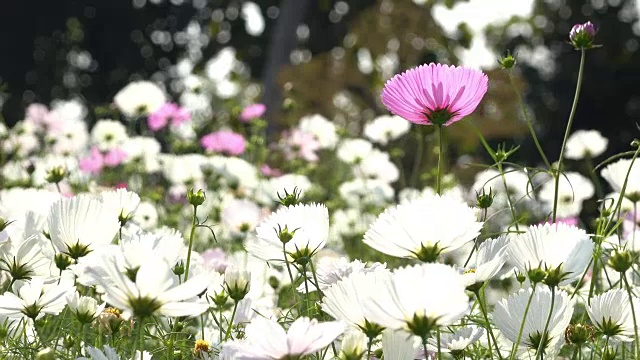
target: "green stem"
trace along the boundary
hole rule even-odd
[[[366,359],[369,360],[371,359],[371,350],[374,338],[370,337],[368,338],[367,351]]]
[[[437,195],[441,195],[442,191],[442,172],[444,164],[443,165],[444,147],[444,142],[443,125],[437,125],[438,129],[438,135],[439,139],[438,141],[439,145],[437,174],[436,191]]]
[[[442,359],[441,354],[442,354],[441,347],[441,340],[440,331],[440,327],[437,327],[436,329],[437,347],[437,359],[440,360]],[[427,354],[425,351],[425,356],[427,356]]]
[[[636,318],[636,314],[634,306],[634,299],[625,273],[623,271],[621,274],[624,282],[629,299],[634,327],[634,359],[638,359],[638,340],[639,342],[638,327]]]
[[[560,154],[557,168],[554,173],[555,185],[553,208],[553,222],[556,223],[559,188],[559,180],[562,172],[562,168],[565,148],[566,148],[566,143],[570,134],[574,118],[581,89],[584,70],[585,54],[585,50],[581,48],[581,57],[575,94],[564,137],[560,151]]]
[[[553,313],[555,302],[555,286],[550,286],[551,294],[551,301],[550,308],[541,337],[541,340],[536,352],[537,356],[542,360],[543,359],[544,349],[546,341],[549,323],[550,323]]]
[[[532,288],[531,293],[526,306],[521,325],[520,326],[517,338],[513,345],[510,357],[510,360],[516,359],[515,358],[516,354],[519,347],[527,315],[530,308],[531,303],[536,290],[536,285],[534,284]]]
[[[139,325],[137,337],[138,348],[140,352],[140,358],[142,358],[142,355],[144,351],[144,342],[143,338],[144,326],[144,318],[140,318],[139,321]]]
[[[505,193],[507,200],[508,204],[516,230],[517,231],[519,232],[519,228],[517,216],[511,198],[508,188],[504,171],[502,165],[502,163],[498,162],[497,165],[498,170],[500,174],[505,191]]]
[[[482,294],[479,289],[475,291],[476,298],[480,307],[480,309],[486,323],[487,332],[495,346],[496,352],[500,360],[504,359],[502,358],[498,344],[489,321],[488,314],[484,301],[484,285],[482,288]],[[492,351],[490,345],[489,348],[490,358],[493,358]]]
[[[224,341],[226,341],[229,339],[233,325],[233,320],[235,316],[239,302],[237,301],[235,301],[231,317],[229,320],[229,324],[226,333],[225,331],[225,336]]]
[[[507,71],[508,75],[513,88],[518,97],[518,101],[522,111],[528,127],[536,147],[547,169],[551,169],[552,167],[542,148],[538,139],[531,120],[526,110],[524,102],[522,96],[518,90],[513,77],[511,71]]]
[[[197,205],[194,205],[194,211],[192,221],[192,225],[190,233],[188,251],[187,256],[187,260],[185,268],[185,277],[184,279],[185,283],[188,279],[189,275],[189,270],[191,258],[192,247],[195,233],[197,217]]]

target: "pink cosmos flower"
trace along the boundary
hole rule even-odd
[[[260,170],[262,174],[263,175],[267,177],[275,177],[280,176],[283,174],[282,173],[279,169],[273,168],[266,164],[263,164],[260,169]]]
[[[89,155],[79,160],[79,168],[84,172],[92,174],[99,174],[104,166],[104,161],[103,156],[99,149],[95,146],[91,148]]]
[[[260,117],[264,114],[266,110],[266,106],[263,104],[258,104],[260,103],[256,104],[253,104],[248,106],[243,109],[240,115],[240,120],[243,122],[248,122],[256,118]]]
[[[399,74],[387,81],[381,95],[382,102],[389,111],[415,124],[446,126],[460,120],[474,111],[488,90],[488,76],[480,71],[467,68],[432,63],[428,65],[422,65]]]
[[[241,155],[245,150],[246,146],[246,142],[243,136],[232,131],[221,130],[204,136],[200,141],[201,146],[208,151],[226,153],[230,155]]]
[[[213,248],[205,251],[200,254],[206,268],[214,270],[218,272],[223,273],[230,264],[226,254],[221,248]]]
[[[564,224],[572,226],[579,226],[579,218],[577,217],[569,217],[565,218],[560,218],[556,219],[556,223],[560,224]],[[547,219],[549,220],[538,223],[539,225],[546,224],[553,224],[553,222],[551,219]]]
[[[113,148],[106,153],[103,158],[104,162],[104,165],[110,167],[114,167],[122,163],[127,157],[128,156],[126,152],[118,148]]]
[[[127,185],[128,186],[126,182],[121,182],[123,183],[118,183],[113,186],[114,191],[116,189],[127,189]]]
[[[320,150],[321,145],[313,134],[298,129],[294,129],[289,133],[285,133],[284,136],[284,144],[283,144],[285,156],[289,160],[300,157],[309,162],[315,162],[319,159],[316,151]]]
[[[167,126],[169,122],[173,125],[179,125],[191,119],[191,115],[187,109],[181,107],[174,103],[166,103],[150,115],[147,120],[149,129],[153,131],[157,131]]]

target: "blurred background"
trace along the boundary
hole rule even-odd
[[[213,103],[210,114],[212,121],[224,115],[224,110],[252,102],[266,103],[271,131],[296,122],[303,115],[320,113],[352,132],[358,132],[362,123],[386,112],[378,98],[385,81],[401,70],[434,61],[485,69],[490,79],[490,91],[472,120],[492,142],[504,141],[521,145],[517,160],[534,165],[538,159],[525,127],[516,96],[504,70],[498,68],[497,57],[509,50],[517,56],[516,85],[522,92],[550,158],[556,160],[574,93],[580,55],[568,43],[568,34],[573,24],[590,20],[600,28],[595,42],[604,46],[587,52],[584,86],[576,116],[575,129],[597,129],[610,140],[608,154],[628,150],[630,141],[640,135],[637,125],[640,116],[640,58],[638,53],[640,28],[638,6],[635,0],[333,0],[89,0],[6,0],[0,18],[2,52],[0,68],[2,118],[9,125],[23,119],[26,106],[35,102],[49,104],[56,99],[77,99],[87,105],[89,124],[110,114],[113,96],[132,80],[147,79],[163,84],[168,94],[184,103],[196,101],[185,97],[185,89],[202,96],[201,84],[208,83],[206,95]],[[472,131],[462,125],[450,128],[453,154],[475,156],[481,149]]]

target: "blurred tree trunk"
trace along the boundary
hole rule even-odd
[[[296,32],[298,25],[302,23],[311,7],[318,0],[282,0],[278,20],[271,37],[263,72],[263,77],[264,91],[263,102],[267,107],[267,118],[269,122],[268,132],[273,131],[275,123],[275,117],[279,112],[282,102],[282,92],[278,82],[278,78],[281,68],[290,63],[290,52],[296,48],[298,42]]]

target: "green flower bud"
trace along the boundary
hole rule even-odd
[[[201,189],[196,192],[195,193],[193,189],[190,189],[187,194],[187,199],[189,203],[190,204],[197,207],[198,206],[203,204],[206,198],[204,191]]]

